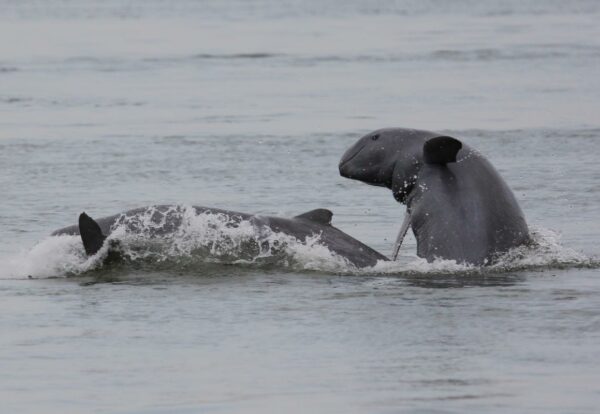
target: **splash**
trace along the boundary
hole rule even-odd
[[[118,255],[122,263],[135,267],[183,270],[200,270],[204,264],[223,264],[256,267],[278,267],[295,271],[304,270],[333,273],[342,272],[353,267],[346,259],[329,250],[320,240],[320,235],[314,235],[302,241],[290,235],[257,224],[253,220],[214,212],[198,212],[191,206],[172,206],[165,210],[153,206],[132,216],[120,215],[112,227],[109,237],[97,254],[91,257],[86,256],[80,237],[67,235],[47,237],[31,249],[11,258],[0,265],[0,278],[26,278],[63,277],[83,274],[109,265],[106,259],[111,255]]]
[[[451,260],[437,260],[431,263],[415,256],[403,256],[400,261],[390,262],[379,261],[375,266],[362,269],[357,268],[322,244],[318,234],[301,241],[294,237],[257,224],[252,218],[246,219],[216,212],[200,212],[189,206],[173,206],[166,209],[151,207],[134,215],[121,215],[112,226],[108,241],[98,253],[91,257],[86,256],[79,236],[55,236],[46,238],[32,248],[0,262],[0,278],[28,278],[64,277],[83,274],[110,266],[109,255],[118,253],[121,263],[130,268],[158,269],[165,272],[186,270],[201,273],[203,267],[221,264],[262,269],[273,268],[294,271],[313,271],[332,274],[375,275],[421,275],[498,273],[525,270],[574,267],[600,267],[600,262],[561,245],[559,233],[541,228],[532,228],[533,243],[513,249],[502,256],[492,266],[480,267],[464,265]]]
[[[497,271],[511,271],[528,269],[545,268],[591,267],[590,268],[600,267],[600,261],[596,259],[588,257],[584,254],[562,245],[560,233],[552,230],[539,227],[531,227],[530,231],[532,239],[532,244],[523,246],[512,249],[505,254],[501,256],[491,268]]]
[[[121,216],[112,230],[110,238],[119,240],[120,244],[125,246],[123,255],[132,261],[147,260],[158,262],[169,262],[175,260],[180,264],[193,265],[205,262],[212,263],[254,265],[276,265],[297,270],[315,270],[334,271],[348,267],[347,260],[332,252],[320,242],[320,235],[315,235],[302,241],[290,235],[274,231],[267,227],[258,225],[252,220],[220,213],[210,212],[199,213],[191,206],[174,206],[165,211],[160,211],[155,208],[149,208],[144,213],[129,217]]]
[[[374,267],[360,270],[361,273],[372,274],[432,275],[449,274],[480,274],[512,272],[516,271],[573,268],[600,268],[600,260],[594,259],[561,244],[561,237],[559,233],[549,229],[533,227],[530,229],[532,241],[529,245],[520,246],[510,250],[496,259],[492,265],[482,267],[460,264],[453,260],[438,259],[432,262],[428,262],[424,259],[416,257],[396,262],[379,262]]]
[[[0,267],[0,278],[24,278],[28,277],[41,278],[64,276],[82,273],[97,268],[102,256],[87,257],[81,243],[81,239],[77,236],[56,236],[46,238],[28,251],[23,251],[3,261]]]

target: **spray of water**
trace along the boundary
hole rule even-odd
[[[462,274],[488,272],[503,272],[530,269],[556,267],[600,267],[600,262],[561,245],[558,233],[546,229],[536,228],[532,229],[533,244],[513,249],[501,257],[491,266],[481,268],[460,264],[450,260],[437,260],[431,263],[415,256],[392,262],[378,262],[374,267],[358,269],[342,257],[329,250],[320,240],[320,235],[315,235],[301,241],[287,234],[276,232],[269,228],[258,226],[250,220],[236,219],[224,214],[203,212],[199,213],[192,207],[174,206],[167,211],[150,208],[133,216],[123,215],[117,219],[110,233],[109,240],[97,254],[91,257],[86,256],[79,236],[59,236],[47,237],[32,248],[0,262],[0,278],[63,277],[82,274],[111,265],[106,256],[114,255],[116,249],[123,263],[135,267],[143,265],[147,268],[159,267],[163,270],[183,268],[201,273],[202,266],[209,264],[223,264],[256,267],[274,267],[296,271],[313,271],[326,273],[376,275],[439,274]]]
[[[560,234],[552,230],[532,226],[530,230],[532,240],[530,244],[514,248],[497,258],[492,265],[482,267],[460,264],[453,260],[440,259],[430,262],[416,256],[411,260],[392,262],[380,262],[372,268],[363,270],[369,273],[382,274],[471,274],[512,272],[522,270],[529,270],[555,268],[580,267],[600,267],[600,261],[589,257],[572,249],[561,245]]]

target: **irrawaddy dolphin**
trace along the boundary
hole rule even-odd
[[[454,138],[434,132],[400,128],[379,129],[362,137],[343,155],[339,164],[339,171],[342,176],[370,184],[389,188],[398,202],[406,204],[407,212],[395,246],[393,260],[395,260],[406,231],[411,226],[417,242],[417,255],[431,261],[437,258],[454,260],[460,263],[479,265],[491,264],[500,254],[512,248],[529,242],[530,238],[525,218],[511,190],[487,159],[478,152]]]
[[[257,235],[270,231],[281,233],[293,237],[302,243],[306,243],[307,238],[318,236],[319,243],[325,246],[331,251],[344,258],[357,267],[368,267],[373,266],[379,261],[388,261],[386,257],[331,225],[333,213],[326,209],[316,209],[291,218],[256,215],[205,207],[193,206],[194,214],[198,215],[203,214],[218,216],[229,227],[237,227],[243,222],[251,223]],[[134,209],[118,214],[94,220],[85,213],[80,214],[78,225],[74,225],[54,231],[51,235],[80,235],[87,255],[94,255],[101,249],[107,238],[118,226],[126,225],[127,231],[133,233],[146,231],[151,228],[151,236],[156,237],[177,232],[181,227],[184,219],[181,206],[165,205],[159,205]],[[148,219],[152,222],[148,225]]]

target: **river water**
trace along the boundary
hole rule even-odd
[[[297,1],[157,1],[5,1],[0,1],[0,299],[0,411],[10,413],[194,413],[198,412],[457,413],[595,413],[600,402],[600,170],[597,159],[600,152],[600,6],[596,1],[419,2]],[[447,262],[429,264],[416,257],[414,237],[406,239],[399,262],[358,271],[317,247],[293,247],[284,261],[225,260],[168,252],[155,259],[104,268],[86,259],[75,237],[49,238],[54,229],[75,223],[81,210],[96,218],[136,207],[155,204],[203,205],[252,213],[292,216],[320,206],[334,211],[333,225],[388,255],[404,211],[387,190],[340,178],[336,166],[345,149],[365,133],[388,125],[437,130],[461,139],[487,156],[516,193],[538,246],[513,253],[494,268],[474,269]]]

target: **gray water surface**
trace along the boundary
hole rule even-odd
[[[50,1],[0,1],[0,273],[0,411],[10,413],[194,413],[198,412],[457,413],[471,412],[595,413],[600,402],[600,295],[598,235],[600,231],[600,118],[600,7],[596,1],[422,2],[261,1],[181,2],[111,0],[103,3]],[[360,272],[342,265],[317,247],[293,250],[289,262],[216,262],[165,253],[158,261],[142,261],[89,271],[78,240],[49,238],[51,230],[73,224],[82,210],[96,218],[151,204],[201,205],[254,213],[291,216],[319,207],[332,209],[334,225],[384,254],[389,254],[404,211],[389,191],[340,178],[336,166],[345,149],[366,132],[389,125],[437,130],[461,139],[487,156],[513,189],[539,244],[492,269],[469,269],[449,263],[427,263],[417,258],[413,236],[404,241],[400,262]]]

